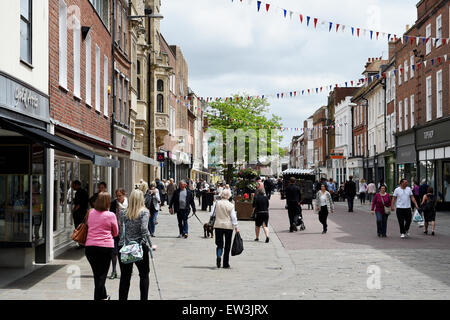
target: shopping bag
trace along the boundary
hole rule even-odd
[[[423,222],[423,219],[421,215],[417,209],[416,209],[413,217],[413,221],[416,223]]]
[[[241,237],[239,232],[238,231],[235,235],[232,246],[231,255],[234,256],[239,255],[243,252],[244,248],[243,245],[243,241]]]

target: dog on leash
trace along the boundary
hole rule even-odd
[[[214,238],[213,231],[213,227],[211,226],[207,223],[205,223],[203,227],[204,231],[204,237],[206,238],[210,238],[208,237]]]

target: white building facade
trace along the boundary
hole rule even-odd
[[[344,159],[337,159],[333,160],[333,167],[336,169],[333,177],[338,184],[339,185],[346,182],[348,175],[348,158],[352,156],[352,129],[351,120],[352,114],[351,105],[351,96],[347,96],[344,100],[338,103],[335,107],[336,136],[335,141],[335,152],[343,154]]]

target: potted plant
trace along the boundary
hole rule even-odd
[[[253,205],[253,196],[257,188],[257,184],[254,180],[257,176],[257,172],[251,169],[246,169],[238,172],[237,175],[238,181],[236,186],[239,194],[235,198],[235,209],[237,213],[237,218],[240,220],[250,220],[253,210],[252,203]]]

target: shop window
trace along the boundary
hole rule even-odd
[[[443,183],[443,197],[445,202],[450,202],[450,162],[447,162],[443,163],[443,175],[442,175],[444,180]]]

